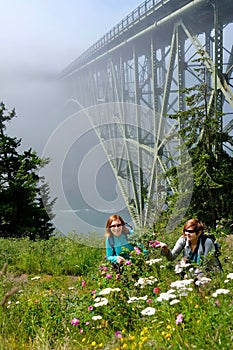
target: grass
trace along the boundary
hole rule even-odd
[[[218,230],[217,235],[222,247],[221,261],[224,268],[222,275],[210,276],[211,280],[206,284],[198,286],[192,281],[183,288],[179,276],[174,273],[175,262],[171,263],[162,258],[158,250],[152,248],[147,255],[133,253],[133,263],[124,267],[124,273],[119,277],[106,261],[104,249],[91,247],[82,243],[78,234],[67,237],[53,237],[47,241],[32,242],[27,239],[12,240],[0,239],[1,253],[0,262],[2,267],[1,282],[0,349],[60,350],[119,349],[199,349],[223,349],[228,350],[232,349],[233,337],[232,327],[233,310],[233,262],[232,257],[233,237]],[[165,238],[171,247],[180,234],[180,229]],[[157,234],[156,239],[163,239],[162,234]],[[151,259],[155,259],[151,265],[145,262]],[[95,236],[89,238],[93,244]],[[219,294],[213,294],[218,290]]]

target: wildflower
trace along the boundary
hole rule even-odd
[[[85,280],[82,280],[81,285],[83,288],[86,284]]]
[[[162,261],[162,258],[157,258],[159,259],[151,259],[146,261],[146,265],[147,264],[150,266],[158,262]]]
[[[152,299],[149,299],[145,301],[148,303],[152,302]]]
[[[141,251],[138,247],[134,247],[134,249],[135,253],[139,255],[141,252]]]
[[[112,278],[112,274],[106,274],[106,278],[111,279]]]
[[[182,323],[183,321],[183,315],[182,314],[178,314],[177,318],[176,319],[176,324]]]
[[[102,316],[98,315],[97,316],[93,316],[92,319],[93,320],[98,320],[102,319]]]
[[[120,273],[116,274],[116,279],[120,279],[120,274],[118,274]]]
[[[89,325],[91,323],[87,321],[86,320],[85,325]]]
[[[151,246],[153,248],[157,247],[157,246],[161,243],[157,240],[153,241],[149,241],[149,246]]]
[[[126,260],[128,261],[125,261],[125,265],[131,265],[131,261],[130,260]]]
[[[203,285],[211,281],[211,279],[204,276],[203,277],[199,277],[199,279],[194,283],[198,286]]]
[[[97,291],[96,290],[92,290],[92,294],[96,294]]]
[[[79,325],[80,321],[78,320],[80,319],[74,318],[71,320],[71,324],[76,326]]]
[[[72,287],[68,287],[68,290],[74,290],[76,288]]]
[[[192,283],[193,283],[194,280],[192,279],[188,279],[186,280],[181,280],[175,281],[170,284],[171,287],[175,287],[179,289],[179,288],[183,288]]]
[[[42,277],[38,276],[34,276],[36,277],[32,277],[31,280],[38,280]]]
[[[135,301],[142,300],[147,300],[147,295],[143,297],[130,297],[128,301],[126,302],[131,303]]]
[[[110,288],[106,288],[99,292],[99,295],[106,295],[111,293],[109,292],[120,291],[120,288],[112,288],[108,287]]]
[[[133,285],[137,286],[140,285],[141,287],[142,288],[147,285],[151,285],[156,282],[157,282],[157,279],[155,277],[151,276],[148,278],[139,278],[139,280]]]
[[[95,341],[94,340],[91,344],[92,346],[96,346],[97,345]]]
[[[80,333],[83,333],[83,328],[81,328],[80,331]]]
[[[215,304],[217,307],[220,307],[220,303],[218,299],[217,301],[216,299]]]
[[[153,289],[153,291],[155,294],[159,294],[160,292],[160,288],[157,287]]]
[[[94,307],[98,307],[101,306],[109,304],[108,303],[108,299],[106,298],[96,298],[95,301]]]
[[[172,299],[174,300],[170,301],[170,305],[173,305],[178,303],[181,301],[178,299]]]
[[[227,289],[217,289],[216,292],[215,291],[212,295],[213,297],[217,297],[217,295],[222,294],[227,294],[231,291]]]
[[[92,306],[88,306],[88,310],[91,311],[93,310],[93,306],[91,305]]]
[[[85,342],[86,338],[84,338],[83,337],[82,342]]]
[[[142,311],[141,312],[142,315],[145,316],[150,316],[155,314],[156,309],[151,307],[148,307]]]
[[[122,338],[123,336],[121,332],[120,331],[116,331],[115,334],[116,337],[118,338]]]
[[[157,301],[161,301],[166,300],[175,299],[176,297],[176,295],[168,292],[166,293],[161,293],[159,297],[158,296]]]
[[[226,277],[229,279],[233,279],[233,273],[229,273]]]

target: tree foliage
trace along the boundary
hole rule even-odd
[[[27,236],[31,239],[41,238],[48,239],[54,230],[48,214],[44,206],[52,208],[54,201],[49,202],[49,190],[48,186],[39,176],[39,170],[47,164],[49,160],[42,159],[31,149],[27,150],[22,153],[18,153],[18,148],[21,144],[21,140],[14,137],[10,137],[6,131],[6,124],[12,120],[16,115],[15,110],[8,112],[3,102],[0,105],[0,237],[20,237]]]
[[[176,112],[171,118],[179,119],[181,127],[179,133],[184,142],[180,149],[182,158],[182,149],[183,145],[187,149],[191,157],[194,183],[192,198],[190,205],[187,211],[187,216],[196,216],[203,220],[209,227],[216,227],[217,222],[223,219],[232,220],[233,216],[233,189],[232,185],[233,181],[233,162],[232,153],[224,145],[233,143],[232,137],[228,134],[223,132],[221,126],[223,115],[214,109],[214,104],[210,97],[211,91],[202,78],[200,84],[184,91],[188,94],[186,101],[186,111]],[[169,173],[173,180],[173,184],[177,181],[176,176],[171,176],[175,174],[172,168]]]

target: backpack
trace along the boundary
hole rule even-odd
[[[213,241],[215,249],[215,254],[213,254],[217,257],[221,255],[221,246],[216,240],[215,236],[212,234],[202,234],[200,238],[204,254],[205,252],[205,242],[207,238],[211,239]]]
[[[214,235],[212,234],[202,234],[200,237],[200,241],[202,245],[203,251],[204,254],[205,252],[205,242],[207,238],[211,239],[214,244],[215,249],[214,256],[218,264],[220,270],[224,270],[222,269],[222,265],[219,259],[219,257],[221,254],[221,246],[217,241]]]

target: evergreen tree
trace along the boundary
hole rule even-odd
[[[44,204],[48,207],[52,208],[54,201],[49,202],[49,191],[48,187],[39,176],[39,170],[47,164],[49,160],[42,159],[31,149],[27,150],[20,154],[17,149],[21,144],[21,140],[7,135],[6,128],[6,124],[16,117],[15,109],[8,113],[4,104],[0,103],[0,237],[21,237],[26,236],[33,240],[37,238],[48,239],[53,231],[53,227],[50,221],[51,213],[47,213]]]
[[[186,101],[186,110],[175,114],[170,117],[179,119],[181,127],[179,133],[184,142],[185,150],[187,148],[192,161],[194,183],[192,199],[186,214],[191,217],[195,216],[201,219],[210,227],[216,227],[217,222],[222,219],[233,220],[233,213],[232,209],[233,205],[233,171],[233,160],[232,155],[223,144],[233,144],[232,137],[221,129],[221,119],[223,116],[214,109],[212,104],[212,108],[209,107],[211,102],[210,94],[208,94],[209,88],[205,83],[204,79],[200,79],[201,83],[189,89],[185,89],[186,94],[188,94]],[[177,178],[175,169],[170,169],[168,173],[169,177],[173,179],[173,184],[176,184]],[[181,147],[181,158],[182,156],[182,145]]]

